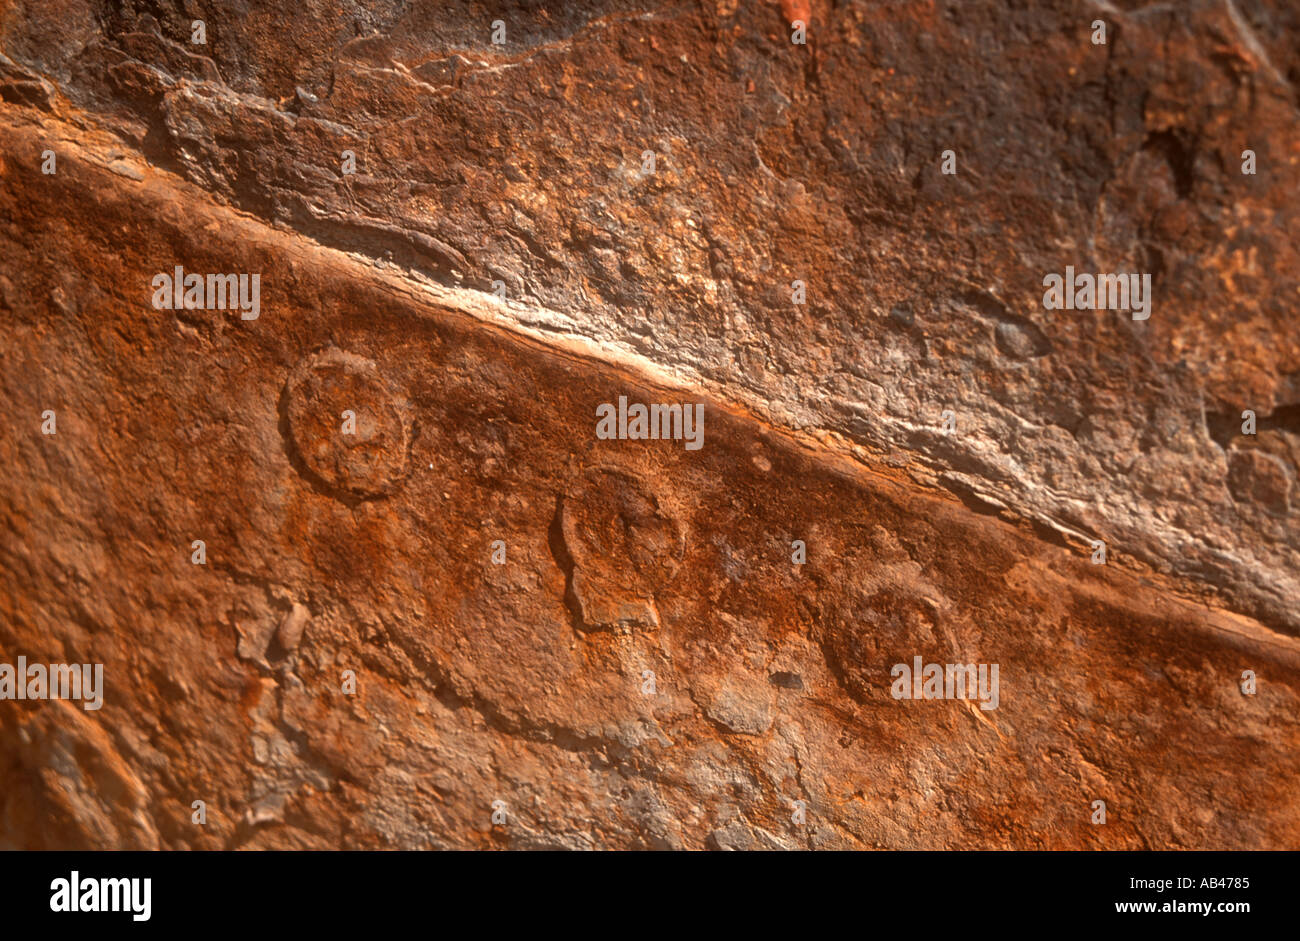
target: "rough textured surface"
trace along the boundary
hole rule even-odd
[[[1300,330],[1297,326],[1300,16],[1284,3],[1221,2],[1122,10],[1103,4],[811,4],[809,45],[792,46],[780,4],[587,4],[557,11],[500,4],[247,4],[39,2],[0,3],[0,311],[5,316],[0,564],[0,661],[103,662],[106,706],[0,701],[0,845],[22,847],[1300,847],[1299,590]],[[640,402],[707,402],[705,446],[595,439],[595,408],[623,395]],[[1042,276],[1065,269],[1153,273],[1153,315],[1042,310]],[[912,660],[1000,664],[1001,706],[891,698],[889,666]],[[261,314],[152,308],[150,278],[178,265],[197,272],[261,272]],[[1111,23],[1107,46],[1088,42],[1096,17]],[[1240,435],[1241,409],[1258,412],[1259,434]],[[1091,538],[1107,541],[1108,565],[1090,564]],[[1245,148],[1258,154],[1258,175],[1238,172]],[[343,410],[355,412],[358,435],[337,433]],[[43,410],[57,410],[58,434],[41,435]],[[207,825],[191,823],[191,801],[208,802]],[[1089,822],[1095,799],[1108,802],[1106,826]],[[1259,674],[1257,694],[1240,692],[1242,670]],[[791,304],[792,280],[806,282],[808,304]]]

